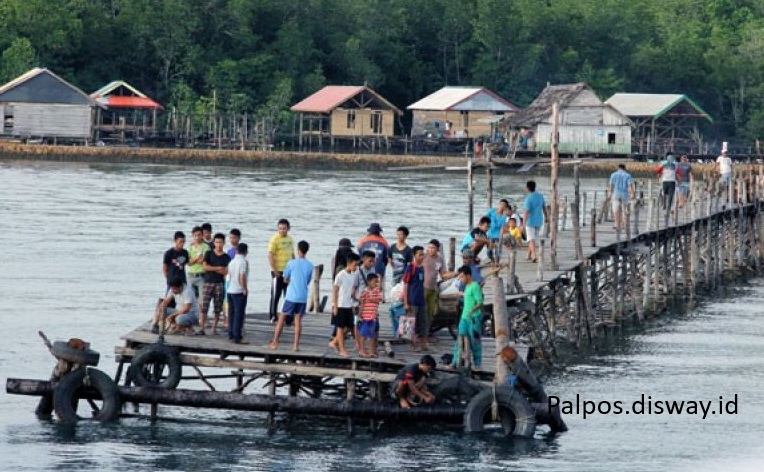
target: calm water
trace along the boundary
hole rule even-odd
[[[567,415],[570,432],[557,437],[520,441],[469,435],[443,428],[387,428],[377,435],[362,433],[348,439],[340,421],[281,417],[277,434],[266,435],[263,414],[162,408],[165,419],[152,426],[145,418],[129,418],[109,426],[82,424],[74,431],[34,418],[35,398],[0,394],[0,470],[179,470],[374,470],[681,471],[764,470],[764,319],[755,307],[764,301],[764,281],[755,281],[684,316],[651,325],[645,332],[628,338],[619,348],[592,357],[547,380],[548,391],[566,400],[622,401],[627,404],[648,395],[657,400],[727,400],[738,394],[738,414],[725,416],[613,415]],[[102,353],[101,369],[112,375],[116,371],[112,351],[122,334],[147,319],[162,288],[161,254],[172,243],[172,233],[209,220],[221,232],[238,226],[249,244],[254,283],[250,311],[266,310],[266,242],[280,216],[292,220],[294,237],[312,242],[311,260],[328,264],[339,237],[359,238],[371,221],[380,221],[388,238],[400,223],[411,227],[413,243],[461,235],[466,227],[464,177],[452,174],[368,173],[120,166],[0,163],[0,209],[7,243],[0,257],[2,274],[0,306],[4,342],[0,348],[0,374],[4,377],[48,378],[54,363],[35,333],[42,328],[53,339],[86,338]],[[520,198],[523,178],[501,176],[496,193]],[[592,180],[588,188],[602,185]]]

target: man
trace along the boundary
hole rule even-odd
[[[384,293],[384,283],[386,267],[388,265],[390,257],[390,247],[387,241],[381,235],[382,229],[379,223],[370,223],[366,236],[359,240],[357,245],[359,253],[362,254],[366,251],[372,251],[375,255],[374,273],[380,276],[381,282],[381,289]]]
[[[212,333],[217,335],[217,327],[219,319],[223,317],[224,293],[224,288],[225,278],[228,274],[228,266],[231,261],[230,257],[224,250],[225,236],[221,233],[216,233],[213,241],[214,249],[206,253],[203,263],[204,275],[204,287],[201,305],[200,328],[197,334],[204,335],[207,323],[207,316],[211,300],[214,303],[213,312],[213,322]],[[224,319],[224,326],[230,326]]]
[[[230,283],[228,289],[228,311],[229,325],[228,336],[229,342],[237,344],[248,344],[247,340],[243,339],[243,327],[248,294],[248,288],[249,266],[246,258],[248,253],[248,247],[246,243],[240,243],[237,248],[237,253],[235,259],[228,265],[228,271],[230,278]]]
[[[175,276],[168,279],[169,289],[166,296],[159,305],[152,320],[151,332],[155,334],[159,334],[159,323],[163,317],[165,321],[165,330],[169,327],[173,328],[172,333],[186,332],[190,331],[198,322],[199,311],[197,301],[192,289],[178,277]],[[173,300],[175,304],[175,309],[169,306]]]
[[[341,238],[338,243],[338,247],[335,253],[334,262],[333,260],[334,265],[332,273],[334,277],[342,270],[346,267],[347,259],[349,254],[354,254],[352,242],[347,238]]]
[[[426,306],[427,328],[427,336],[429,336],[429,329],[438,311],[439,297],[440,292],[438,278],[445,280],[454,277],[452,273],[446,271],[446,266],[443,258],[440,253],[441,243],[436,239],[432,239],[429,243],[422,263],[424,275],[424,280],[423,284]]]
[[[490,218],[490,226],[486,233],[489,240],[495,249],[489,249],[488,254],[489,258],[493,260],[494,258],[494,251],[496,251],[497,258],[500,257],[500,251],[501,245],[497,243],[500,241],[503,234],[510,214],[509,209],[509,201],[506,199],[500,199],[496,208],[489,209],[485,215],[486,217]]]
[[[680,161],[677,165],[676,173],[677,181],[678,204],[679,208],[684,208],[689,192],[692,181],[693,181],[691,164],[689,162],[687,155],[680,155]]]
[[[176,231],[174,235],[174,245],[164,253],[162,269],[165,278],[169,288],[169,283],[170,279],[179,279],[184,285],[187,281],[186,277],[185,268],[189,260],[189,255],[186,249],[184,249],[185,241],[185,234],[181,231]]]
[[[299,241],[297,247],[297,258],[288,262],[283,273],[287,286],[285,301],[276,326],[273,339],[268,347],[274,350],[278,348],[279,342],[287,317],[294,317],[294,334],[293,351],[298,353],[301,333],[301,324],[302,318],[306,311],[309,287],[312,277],[314,265],[306,259],[310,244],[305,241]]]
[[[627,172],[624,164],[619,164],[617,171],[610,175],[609,188],[611,195],[611,205],[614,216],[614,230],[623,229],[628,222],[626,219],[626,208],[629,204],[631,200],[635,198],[635,186],[631,175]]]
[[[187,251],[189,255],[189,259],[187,267],[187,283],[193,289],[194,293],[197,298],[201,297],[203,290],[203,276],[204,274],[203,261],[205,253],[210,250],[209,246],[202,241],[202,231],[201,227],[197,226],[192,229],[192,242]]]
[[[545,221],[548,217],[545,202],[543,197],[540,193],[536,192],[536,182],[531,180],[526,183],[526,190],[527,194],[524,201],[523,216],[523,227],[528,243],[528,254],[527,259],[535,263],[537,262],[536,245],[536,241],[540,239],[541,231]]]
[[[434,358],[429,355],[423,355],[418,364],[411,364],[406,366],[398,372],[392,385],[391,392],[394,399],[398,400],[400,408],[409,409],[412,405],[410,400],[417,397],[428,404],[433,403],[436,397],[427,390],[425,383],[429,372],[437,367]]]
[[[674,195],[676,188],[676,164],[674,156],[669,152],[666,157],[666,160],[662,161],[661,164],[656,171],[661,181],[662,187],[662,206],[668,216],[673,210]]]
[[[429,334],[429,326],[426,308],[427,307],[425,298],[424,285],[425,275],[423,265],[425,259],[424,250],[421,246],[416,246],[412,249],[413,257],[413,261],[408,267],[402,279],[404,283],[403,295],[404,309],[411,316],[415,317],[416,321],[415,325],[416,337],[413,348],[414,351],[428,350],[428,343],[427,338]]]
[[[202,237],[203,241],[207,244],[210,250],[214,249],[213,230],[212,225],[208,222],[206,222],[201,225],[202,231]]]
[[[491,220],[487,215],[480,218],[478,225],[467,233],[464,238],[461,245],[461,250],[468,249],[466,248],[472,249],[476,257],[477,258],[484,247],[488,247],[490,252],[493,247],[493,243],[489,238],[487,234],[490,228]]]
[[[406,240],[409,235],[409,229],[404,226],[399,226],[396,233],[397,238],[396,242],[391,246],[390,255],[391,253],[390,261],[393,271],[392,277],[394,286],[401,282],[406,266],[412,262],[412,250],[407,244]]]
[[[277,233],[273,235],[269,241],[267,258],[271,271],[272,282],[271,285],[271,293],[269,313],[271,323],[276,322],[279,311],[279,302],[282,295],[286,292],[287,284],[283,277],[283,272],[288,262],[294,258],[294,241],[288,234],[291,225],[287,219],[280,219],[277,224]]]
[[[465,265],[458,270],[460,283],[464,286],[463,295],[463,307],[458,328],[458,337],[453,349],[452,367],[457,367],[462,356],[461,349],[462,340],[466,338],[467,343],[470,347],[473,362],[475,367],[480,367],[482,363],[482,346],[481,342],[482,320],[482,310],[484,298],[480,284],[473,280],[472,276],[472,272],[469,266]]]
[[[728,155],[726,150],[723,150],[720,156],[716,160],[714,168],[719,171],[720,177],[719,183],[720,185],[720,191],[724,191],[729,188],[731,184],[732,170],[732,160]]]
[[[241,240],[241,231],[236,228],[232,228],[229,233],[229,237],[230,247],[227,252],[228,256],[232,259],[235,258],[236,253],[236,249]]]

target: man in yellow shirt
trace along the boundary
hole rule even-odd
[[[275,322],[278,318],[279,310],[279,303],[281,296],[286,292],[287,284],[282,274],[288,262],[294,258],[294,241],[288,234],[291,225],[287,219],[280,219],[277,224],[277,233],[269,239],[268,250],[268,261],[270,268],[272,277],[270,307],[269,310],[271,322]]]

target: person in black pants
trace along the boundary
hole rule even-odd
[[[280,219],[277,224],[277,233],[273,235],[269,241],[268,248],[268,260],[271,271],[272,282],[269,312],[271,322],[275,322],[278,318],[279,312],[279,302],[282,296],[286,293],[287,284],[282,275],[287,263],[294,258],[294,243],[292,238],[288,234],[290,227],[289,221],[285,219]]]

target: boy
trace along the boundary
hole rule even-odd
[[[487,246],[489,249],[493,249],[493,244],[489,239],[486,232],[490,229],[491,223],[491,218],[484,216],[480,218],[478,225],[467,234],[462,241],[461,250],[468,249],[466,248],[472,249],[477,259],[483,248]]]
[[[508,226],[507,233],[504,240],[506,246],[511,247],[516,247],[522,245],[522,232],[518,226],[515,218],[509,219],[507,224]]]
[[[380,276],[371,272],[367,277],[366,288],[360,295],[360,317],[361,321],[358,327],[358,332],[361,337],[359,343],[359,352],[362,357],[378,357],[377,348],[377,341],[379,329],[378,314],[378,309],[382,299],[382,295],[379,287],[380,283]],[[369,350],[366,350],[366,341],[369,341]]]
[[[186,267],[187,271],[187,284],[192,287],[194,293],[197,298],[201,297],[203,293],[203,277],[205,272],[203,266],[203,261],[205,253],[210,250],[209,246],[202,240],[202,229],[199,225],[192,229],[192,242],[187,250],[189,257],[188,263]]]
[[[297,247],[297,258],[288,262],[283,273],[287,286],[285,301],[276,326],[273,341],[267,346],[274,350],[278,348],[279,340],[288,317],[294,317],[294,334],[293,351],[298,352],[301,333],[301,324],[302,318],[306,311],[309,287],[312,277],[314,265],[305,258],[309,249],[309,243],[305,241],[299,241]]]
[[[168,286],[171,279],[180,279],[181,282],[186,283],[186,278],[185,267],[189,260],[189,252],[184,248],[185,242],[185,234],[181,231],[176,231],[174,235],[174,245],[164,253],[163,259],[162,270]]]
[[[152,323],[151,332],[158,335],[160,320],[164,317],[166,329],[174,325],[173,333],[188,332],[198,323],[198,315],[199,311],[197,301],[192,289],[178,277],[170,278],[169,285],[169,291],[156,310]],[[169,303],[174,300],[175,304],[175,308],[170,308]]]
[[[415,328],[416,334],[416,338],[413,344],[413,350],[416,352],[428,349],[429,324],[426,309],[426,303],[424,289],[424,281],[425,277],[423,263],[425,258],[424,253],[424,248],[421,246],[416,246],[412,249],[413,257],[413,261],[408,267],[402,279],[404,284],[403,295],[404,309],[409,315],[416,318]]]
[[[361,254],[361,263],[356,274],[357,279],[356,284],[357,288],[356,293],[359,294],[363,292],[367,287],[367,282],[369,275],[376,274],[375,266],[376,262],[376,254],[372,251],[363,251]],[[358,309],[359,304],[356,302],[354,305],[354,328],[353,333],[356,349],[360,352],[362,351],[361,344],[361,337],[359,331],[360,319]]]
[[[228,266],[231,261],[230,257],[224,250],[225,236],[221,233],[216,233],[213,240],[214,250],[206,252],[204,256],[203,267],[205,271],[204,278],[203,294],[201,305],[200,328],[197,334],[204,335],[207,323],[207,315],[211,301],[214,302],[213,321],[212,334],[216,336],[219,319],[224,317],[223,313],[224,298],[224,286],[225,278],[228,273]],[[224,325],[228,325],[224,318]]]
[[[466,338],[471,351],[475,367],[480,367],[482,363],[482,346],[481,341],[482,319],[482,310],[484,298],[480,284],[474,281],[472,275],[472,271],[469,266],[465,265],[458,269],[460,283],[464,285],[463,296],[464,303],[458,327],[458,337],[453,349],[453,355],[451,367],[456,368],[461,360],[460,346],[462,338]]]
[[[414,396],[420,397],[426,404],[434,403],[435,397],[432,393],[428,391],[425,384],[428,373],[437,366],[433,357],[429,355],[423,355],[418,364],[409,364],[398,372],[392,386],[392,394],[393,398],[397,399],[400,407],[404,409],[408,409],[412,406],[410,399]]]
[[[403,225],[397,228],[397,240],[391,247],[391,251],[390,264],[393,269],[393,273],[392,277],[394,286],[401,282],[406,267],[412,260],[412,251],[406,242],[406,240],[409,235],[409,229]]]
[[[228,267],[230,282],[228,289],[228,312],[229,327],[228,336],[229,342],[237,344],[248,344],[247,340],[243,339],[243,329],[248,293],[249,266],[246,258],[248,253],[248,247],[246,243],[240,243],[237,247],[237,255]]]
[[[234,228],[230,230],[229,235],[230,247],[227,252],[228,256],[232,259],[234,259],[236,254],[236,249],[238,245],[241,241],[241,232],[238,228]]]
[[[290,228],[290,224],[288,220],[283,218],[277,221],[277,232],[269,239],[267,257],[271,272],[272,283],[271,284],[271,297],[269,309],[270,320],[273,324],[278,318],[278,306],[281,296],[285,293],[287,286],[283,276],[283,271],[290,260],[294,259],[294,243],[292,238],[288,235]]]
[[[333,340],[328,345],[334,349],[343,357],[348,357],[348,353],[345,346],[345,337],[348,329],[354,328],[354,315],[353,311],[354,301],[357,301],[356,290],[357,292],[357,278],[355,273],[360,257],[354,253],[348,254],[345,268],[337,274],[333,283],[332,298],[333,307],[332,310],[332,321],[336,328],[336,334]]]

